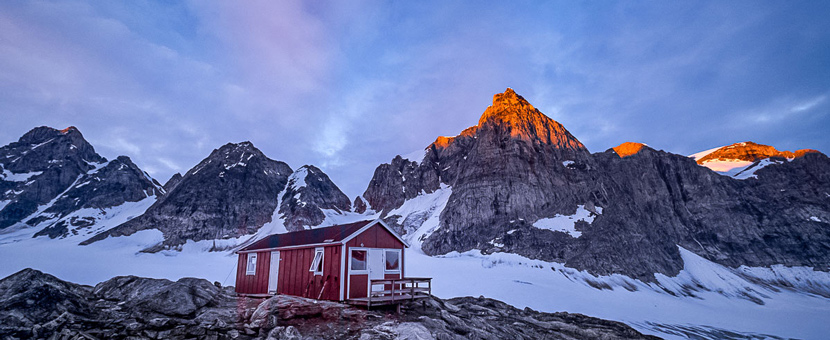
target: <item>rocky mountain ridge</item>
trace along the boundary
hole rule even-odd
[[[81,243],[85,245],[110,237],[127,236],[142,230],[157,229],[164,233],[164,241],[144,251],[153,252],[168,249],[178,249],[189,240],[195,241],[242,238],[256,233],[264,225],[272,222],[283,223],[288,231],[300,230],[321,224],[325,219],[324,209],[340,213],[351,211],[351,204],[347,196],[318,168],[308,165],[292,170],[286,163],[270,159],[250,142],[229,143],[215,150],[206,158],[182,176],[174,176],[164,186],[170,191],[158,200],[141,215],[122,224],[99,234]],[[273,220],[279,217],[283,222]]]
[[[165,194],[160,184],[139,168],[127,156],[120,156],[110,162],[98,155],[76,127],[59,130],[44,126],[36,128],[23,135],[18,141],[0,148],[0,167],[4,171],[0,181],[0,229],[12,227],[19,228],[35,227],[43,229],[34,236],[63,237],[92,226],[99,217],[96,212],[130,203],[154,198]]]
[[[674,277],[683,267],[678,246],[725,266],[808,266],[826,270],[830,267],[830,229],[825,221],[830,221],[830,159],[821,153],[808,152],[793,160],[755,171],[755,179],[740,181],[719,174],[699,165],[688,157],[655,150],[641,143],[627,143],[604,152],[591,154],[566,129],[543,118],[526,119],[543,115],[510,89],[496,95],[477,125],[450,139],[439,139],[428,147],[423,160],[407,160],[399,156],[378,167],[364,194],[372,209],[388,214],[421,194],[435,192],[442,184],[452,189],[437,227],[424,233],[421,248],[431,255],[476,249],[486,252],[509,252],[536,259],[558,262],[599,275],[622,274],[651,282],[656,272]],[[425,220],[423,213],[402,208],[408,216],[385,216],[403,232],[417,230]],[[568,228],[580,232],[576,235],[546,225],[577,214],[580,209],[588,210],[591,220],[573,219]],[[529,125],[542,124],[536,128],[514,121],[523,117]],[[553,135],[534,133],[530,131],[551,131]]]
[[[710,153],[696,159],[697,163],[702,165],[710,161],[731,161],[729,160],[755,162],[760,160],[774,157],[791,158],[796,158],[801,157],[808,153],[820,153],[819,151],[811,149],[801,149],[794,152],[788,151],[780,151],[771,146],[759,144],[749,141],[732,144],[719,148]]]

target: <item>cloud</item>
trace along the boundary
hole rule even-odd
[[[506,3],[388,2],[367,0],[323,4],[303,1],[247,1],[244,6],[225,2],[190,1],[183,3],[52,2],[0,3],[0,139],[11,142],[36,125],[77,126],[106,158],[127,154],[139,165],[161,179],[194,166],[214,149],[228,142],[250,140],[271,158],[285,161],[295,168],[303,164],[317,164],[351,196],[363,192],[376,166],[399,154],[421,149],[440,135],[454,135],[475,123],[494,95],[510,86],[551,117],[561,122],[592,151],[601,151],[625,141],[640,141],[668,151],[688,153],[749,138],[830,150],[830,142],[816,131],[829,125],[826,97],[830,76],[826,61],[830,56],[826,4],[752,4],[708,2],[651,4],[613,2],[597,6],[581,3]],[[765,119],[782,125],[777,129],[759,122]],[[780,120],[787,114],[800,119]]]

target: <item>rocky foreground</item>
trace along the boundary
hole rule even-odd
[[[442,300],[437,298],[404,305],[400,315],[389,309],[369,311],[334,302],[318,301],[290,296],[278,296],[268,299],[237,298],[232,287],[222,287],[202,279],[186,278],[175,281],[127,276],[114,278],[92,287],[66,282],[37,270],[25,269],[0,281],[0,339],[658,339],[640,333],[624,324],[571,313],[542,313],[527,308],[521,310],[494,299],[465,297]]]

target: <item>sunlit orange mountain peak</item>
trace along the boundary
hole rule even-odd
[[[637,153],[644,147],[646,147],[646,144],[634,142],[625,142],[616,147],[612,149],[617,153],[620,158],[624,158],[633,155]]]
[[[797,158],[809,153],[819,153],[819,151],[811,149],[801,149],[794,152],[788,151],[780,151],[771,146],[756,143],[749,141],[734,144],[722,147],[712,152],[701,157],[696,160],[699,165],[711,161],[725,160],[734,161],[744,161],[751,162],[772,157]]]
[[[437,148],[445,148],[452,144],[458,137],[471,137],[479,135],[486,130],[500,136],[508,135],[513,139],[518,139],[537,144],[544,144],[563,149],[585,150],[585,146],[559,123],[545,115],[512,89],[507,87],[506,91],[494,95],[492,104],[482,114],[477,125],[466,129],[457,136],[453,137],[440,137],[432,144]]]

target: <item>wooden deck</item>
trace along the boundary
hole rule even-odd
[[[346,301],[351,304],[366,306],[370,308],[374,306],[378,306],[399,304],[406,301],[427,298],[431,296],[431,278],[404,278],[400,279],[375,279],[371,280],[371,288],[367,297],[361,298],[353,298]]]

